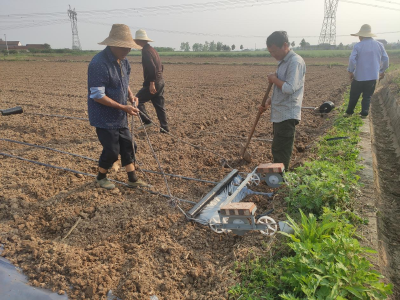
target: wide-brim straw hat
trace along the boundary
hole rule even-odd
[[[137,30],[135,34],[135,39],[133,40],[141,40],[151,42],[155,42],[149,38],[148,37],[146,31],[142,29],[138,29],[140,30]]]
[[[141,49],[141,47],[134,42],[130,29],[127,25],[121,24],[113,24],[110,32],[108,37],[102,42],[97,44],[104,45],[117,47],[128,48]]]
[[[362,24],[360,31],[354,34],[351,34],[351,36],[355,36],[368,37],[376,37],[376,35],[371,32],[371,26],[368,24],[364,24],[363,26]]]

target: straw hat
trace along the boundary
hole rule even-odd
[[[102,42],[97,44],[104,45],[118,47],[129,48],[140,49],[142,48],[133,41],[131,32],[128,26],[123,24],[113,24],[108,38],[107,38]]]
[[[376,35],[371,32],[371,26],[368,24],[363,24],[359,32],[354,34],[351,34],[351,36],[355,36],[368,37],[376,37]]]
[[[140,30],[137,30],[135,34],[135,39],[133,40],[141,40],[151,42],[155,42],[149,38],[148,37],[146,31],[142,29],[138,29]]]

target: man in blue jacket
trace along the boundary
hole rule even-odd
[[[384,78],[384,73],[389,66],[389,58],[384,48],[383,44],[373,39],[376,35],[371,32],[371,26],[367,24],[363,24],[359,32],[351,35],[359,37],[360,42],[355,45],[349,59],[348,71],[351,82],[351,86],[349,103],[344,117],[350,117],[354,112],[355,107],[361,94],[363,98],[361,104],[362,108],[360,114],[361,118],[365,118],[368,116],[371,98],[375,90],[377,80]]]
[[[128,128],[127,114],[136,116],[140,113],[137,108],[127,103],[127,101],[138,103],[138,99],[132,93],[129,86],[129,79],[131,68],[126,57],[132,48],[141,49],[133,40],[129,27],[122,24],[114,24],[110,32],[109,37],[99,44],[107,46],[104,50],[94,56],[88,67],[88,111],[90,124],[95,127],[98,138],[103,147],[99,162],[99,171],[96,180],[101,187],[107,189],[112,189],[116,186],[106,178],[106,174],[121,154],[121,165],[126,169],[128,177],[128,185],[132,187],[148,186],[145,182],[137,178],[134,165],[135,150],[133,145],[131,133]]]

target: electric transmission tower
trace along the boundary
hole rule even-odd
[[[324,19],[319,39],[319,44],[325,44],[336,45],[336,13],[339,0],[325,0],[324,5]]]
[[[68,15],[70,19],[71,23],[72,35],[72,50],[81,50],[81,46],[78,34],[77,21],[77,14],[75,10],[75,7],[72,11],[70,4],[69,6]]]

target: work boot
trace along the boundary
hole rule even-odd
[[[361,119],[366,119],[368,115],[364,115],[360,114]]]
[[[110,190],[115,188],[115,186],[108,178],[104,178],[100,180],[96,179],[96,181],[100,186],[100,187]]]
[[[167,127],[163,128],[160,128],[160,133],[169,133],[169,128]]]
[[[143,125],[138,127],[137,130],[141,130],[146,129],[154,125],[152,124],[154,123],[147,123],[149,124],[145,123]]]
[[[140,179],[136,180],[138,181],[133,182],[129,181],[127,182],[128,186],[133,188],[140,187],[151,187],[151,185]]]

